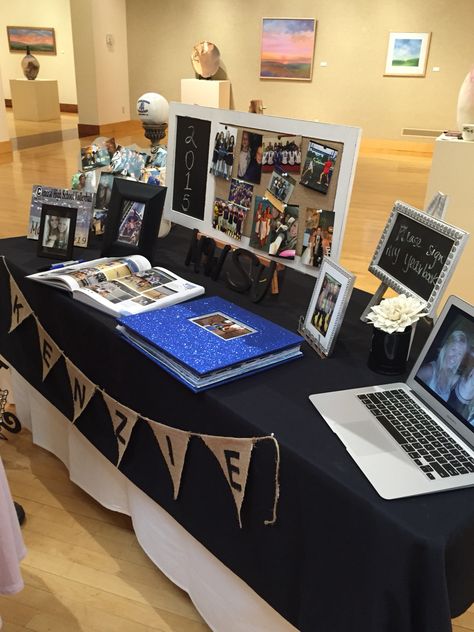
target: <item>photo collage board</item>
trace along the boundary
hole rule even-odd
[[[204,234],[237,247],[243,247],[311,274],[318,274],[323,258],[331,256],[338,261],[360,133],[359,128],[344,128],[349,134],[338,134],[341,126],[321,124],[206,108],[173,103],[173,107],[192,109],[198,119],[204,118],[203,113],[213,111],[214,119],[209,139],[208,174],[205,212],[202,220],[181,217],[180,209],[169,208],[164,212],[172,221],[197,228]],[[173,128],[171,111],[169,151],[173,151],[172,142]],[[273,129],[264,124],[271,121]]]

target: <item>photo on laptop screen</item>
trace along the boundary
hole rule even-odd
[[[443,404],[465,425],[474,431],[474,318],[454,305],[452,305],[413,379]]]

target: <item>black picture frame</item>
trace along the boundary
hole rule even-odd
[[[49,204],[42,204],[37,255],[43,257],[65,261],[72,259],[77,215],[77,208],[73,208]],[[66,230],[62,230],[64,226]]]
[[[153,257],[163,210],[166,193],[166,187],[117,178],[115,178],[113,184],[112,191],[103,239],[102,256],[123,256],[133,254],[143,254],[153,265]]]

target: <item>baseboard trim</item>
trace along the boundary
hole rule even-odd
[[[73,113],[78,113],[78,108],[77,104],[60,103],[59,105],[60,107],[60,111],[62,112]],[[5,107],[8,108],[12,108],[12,99],[7,99],[6,97],[5,102]]]
[[[126,121],[122,121],[113,123],[97,125],[78,123],[78,133],[79,137],[90,136],[116,136],[132,134],[139,132],[142,130],[141,122],[136,120],[130,120]]]

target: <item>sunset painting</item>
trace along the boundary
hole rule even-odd
[[[270,18],[263,18],[260,79],[278,79],[311,80],[315,36],[316,21],[312,19]]]
[[[7,30],[10,52],[16,52],[25,51],[28,45],[31,53],[43,53],[56,54],[56,49],[54,28],[27,27],[7,26]]]

